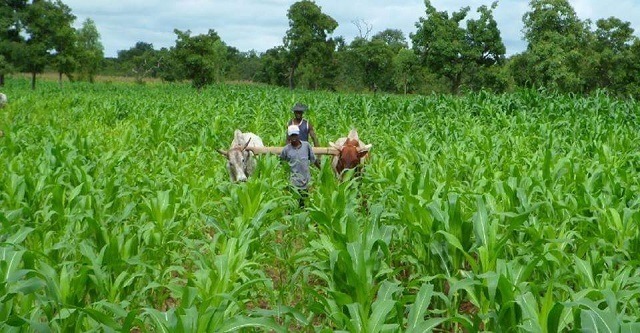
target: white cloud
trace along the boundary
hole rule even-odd
[[[94,20],[101,35],[106,56],[116,56],[118,50],[128,49],[140,41],[152,43],[155,48],[170,47],[175,44],[174,29],[191,30],[193,34],[205,33],[213,28],[227,44],[244,52],[253,49],[261,52],[282,44],[282,40],[288,28],[287,11],[295,1],[289,0],[239,0],[233,1],[211,0],[180,0],[176,1],[146,0],[127,1],[119,0],[64,0],[78,18],[76,26],[89,17]],[[333,35],[345,37],[347,43],[360,34],[353,21],[361,20],[372,26],[371,35],[388,28],[402,30],[408,39],[410,33],[415,32],[415,23],[426,14],[423,0],[352,0],[348,1],[316,0],[322,11],[335,19],[340,24]],[[509,55],[523,51],[527,44],[522,39],[522,17],[529,8],[528,0],[501,0],[494,14]],[[640,31],[640,0],[626,0],[616,1],[615,6],[607,2],[592,0],[569,0],[580,19],[591,19],[594,23],[597,19],[614,16],[631,23],[636,32]],[[440,11],[454,12],[467,5],[471,8],[469,16],[475,15],[476,8],[482,5],[491,6],[491,0],[468,0],[464,2],[449,0],[431,0],[433,6]]]

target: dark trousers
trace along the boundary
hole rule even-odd
[[[293,186],[290,187],[292,193],[298,198],[299,206],[299,208],[304,208],[305,206],[305,202],[308,197],[308,189],[304,188],[300,188]]]

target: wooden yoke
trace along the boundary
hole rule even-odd
[[[251,151],[255,154],[280,154],[284,147],[248,147],[245,149]],[[312,150],[315,155],[339,155],[339,151],[337,149],[330,147],[312,147]]]

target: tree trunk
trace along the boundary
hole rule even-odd
[[[61,72],[57,73],[59,74],[58,80],[60,88],[62,88],[63,84],[62,81],[63,73]]]
[[[36,88],[36,72],[32,72],[31,75],[32,73],[31,86],[32,90],[35,90]]]
[[[461,82],[462,77],[461,73],[458,73],[451,78],[451,93],[455,95],[458,95],[459,93]]]
[[[289,73],[289,86],[292,91],[295,87],[295,83],[294,80],[295,72],[299,63],[298,60],[294,60],[291,65]]]
[[[0,87],[3,87],[4,85],[5,80],[5,76],[4,74],[0,74]]]
[[[408,83],[408,79],[406,74],[404,77],[404,95],[408,94],[407,93]]]
[[[293,64],[290,68],[289,75],[289,86],[290,90],[293,90],[294,88],[294,81],[295,67]]]

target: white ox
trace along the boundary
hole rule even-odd
[[[329,143],[331,147],[339,151],[338,155],[334,156],[332,160],[332,167],[337,176],[340,178],[344,169],[354,169],[359,166],[362,158],[367,155],[372,145],[370,144],[366,144],[359,139],[356,129],[352,129],[349,133],[347,137],[340,138],[334,142]]]
[[[264,147],[262,140],[260,137],[252,133],[243,133],[239,130],[236,129],[234,133],[234,138],[229,149],[225,151],[220,149],[216,150],[226,157],[228,161],[227,168],[230,175],[231,181],[235,182],[240,181],[246,181],[248,177],[252,174],[256,166],[256,161],[253,152],[246,148],[249,147]]]

